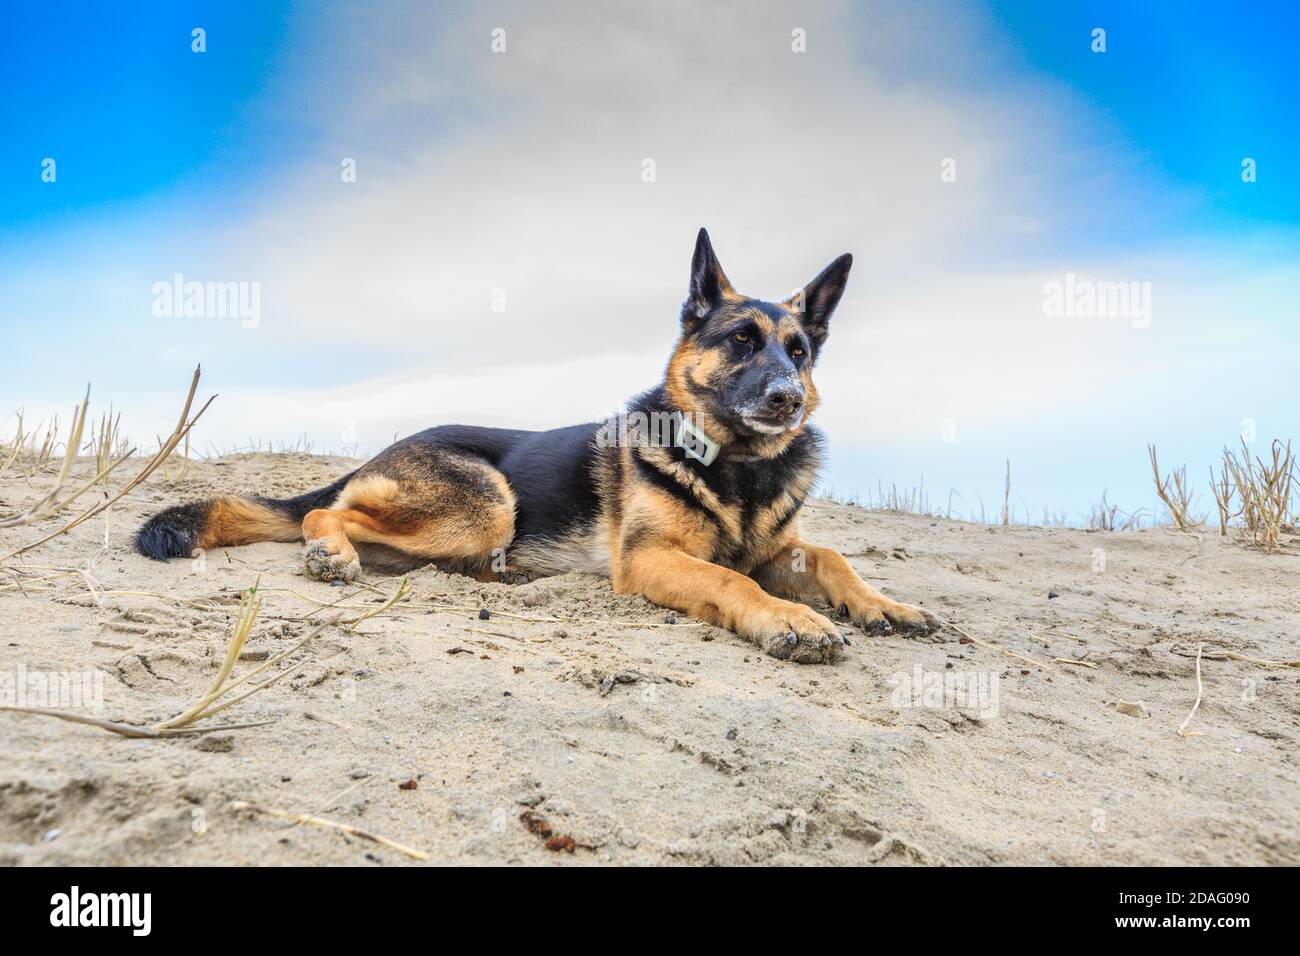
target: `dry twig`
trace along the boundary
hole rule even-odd
[[[1200,644],[1198,648],[1196,663],[1197,694],[1196,699],[1187,717],[1178,728],[1179,735],[1183,737],[1203,735],[1200,731],[1190,731],[1186,730],[1198,709],[1202,699],[1203,687],[1201,676],[1201,655],[1204,645]]]
[[[307,824],[336,830],[361,839],[377,843],[390,848],[422,862],[430,861],[429,854],[358,827],[307,814],[288,812],[245,801],[233,801],[230,805],[230,809],[237,811],[245,810],[291,821],[297,824]]]
[[[408,586],[408,576],[403,576],[394,594],[382,605],[369,609],[366,613],[342,622],[343,626],[353,629],[357,625],[366,620],[392,608],[405,593]]]
[[[949,628],[966,639],[966,640],[975,645],[1000,652],[1036,667],[1046,667],[1050,669],[1053,665],[1049,662],[1036,660],[1017,653],[999,645],[983,641],[972,636],[956,625],[945,621],[942,627]]]

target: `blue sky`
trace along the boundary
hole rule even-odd
[[[1300,34],[1300,7],[1286,2],[1243,5],[1185,1],[1181,2],[1033,3],[998,3],[991,5],[992,19],[1018,51],[1026,76],[1044,76],[1069,88],[1122,133],[1126,145],[1148,159],[1153,172],[1193,192],[1199,200],[1173,228],[1219,230],[1264,223],[1294,225],[1300,217],[1300,191],[1294,187],[1300,143],[1300,94],[1296,86],[1296,41]],[[1251,189],[1241,189],[1239,164],[1245,147],[1266,172]],[[1106,54],[1093,54],[1089,44],[1077,41],[1097,27],[1106,28]]]
[[[75,225],[86,218],[129,213],[136,205],[183,202],[187,193],[213,196],[244,187],[283,150],[298,151],[311,148],[311,129],[291,125],[283,115],[272,121],[259,107],[290,39],[287,7],[273,3],[137,3],[111,7],[90,3],[7,6],[0,46],[6,65],[9,99],[0,143],[5,206],[4,237],[16,245],[30,229]],[[33,155],[57,157],[60,188],[50,189],[31,173]],[[202,22],[213,40],[202,57],[191,52],[190,30]]]
[[[709,225],[731,277],[757,294],[780,295],[843,250],[859,261],[824,368],[834,455],[828,485],[862,495],[893,481],[995,499],[1005,458],[1023,478],[1024,511],[1081,511],[1105,489],[1133,507],[1149,503],[1143,443],[1155,439],[1196,471],[1251,418],[1263,437],[1300,435],[1290,374],[1298,348],[1300,89],[1294,64],[1300,19],[1294,3],[1047,3],[787,4],[704,19],[668,5],[657,19],[630,9],[581,14],[537,4],[336,6],[257,2],[10,5],[0,16],[0,58],[6,73],[0,140],[0,317],[11,347],[0,359],[0,417],[23,405],[31,416],[65,408],[86,380],[150,436],[197,361],[220,398],[203,433],[217,447],[310,434],[318,448],[342,448],[340,421],[359,421],[362,449],[446,417],[541,426],[594,417],[656,375],[669,346],[694,228]],[[1149,330],[1043,324],[1041,282],[1067,273],[1154,283],[1158,319]],[[150,315],[150,286],[179,272],[198,279],[259,281],[266,315],[256,330],[225,320],[167,321]],[[726,144],[754,129],[776,129],[770,156],[735,155]],[[483,304],[498,284],[511,291],[510,313],[498,319]],[[643,156],[659,156],[660,180],[649,193],[636,174]],[[961,171],[956,190],[938,184],[937,161],[953,155]],[[809,29],[806,58],[791,56],[786,23]],[[488,53],[488,29],[501,24],[512,40],[505,57]],[[676,56],[697,78],[688,88],[659,64]],[[358,182],[339,185],[340,157],[358,158]],[[942,420],[959,418],[958,442],[936,441]],[[1242,158],[1257,161],[1257,182],[1241,182]],[[191,52],[193,27],[206,29],[207,52]],[[44,157],[56,159],[57,182],[40,181]],[[1106,53],[1090,51],[1094,27],[1106,29]]]

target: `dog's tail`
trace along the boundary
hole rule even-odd
[[[290,499],[251,498],[228,496],[170,507],[149,518],[136,534],[135,547],[143,555],[160,560],[176,557],[191,557],[196,549],[242,545],[265,541],[290,542],[300,540],[302,519],[312,510],[329,507],[352,476],[354,471],[325,487]]]

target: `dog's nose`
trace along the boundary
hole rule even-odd
[[[765,399],[769,410],[776,414],[791,415],[800,409],[803,403],[803,393],[801,389],[788,384],[782,384],[774,387],[767,392]]]

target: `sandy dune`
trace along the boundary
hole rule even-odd
[[[437,863],[1300,864],[1300,671],[1222,658],[1223,650],[1272,661],[1298,658],[1300,557],[1258,555],[1208,533],[1200,540],[1159,529],[1115,534],[1036,528],[993,528],[815,502],[803,521],[810,538],[840,548],[872,583],[1034,663],[964,642],[950,629],[935,643],[855,634],[845,662],[803,667],[771,660],[723,630],[679,620],[642,600],[615,595],[605,580],[573,574],[520,586],[483,584],[428,568],[413,574],[402,610],[320,635],[305,666],[220,716],[235,722],[275,718],[268,726],[188,739],[134,740],[44,717],[0,712],[0,860],[11,864],[414,863],[399,851],[361,838],[229,808],[237,800],[349,823],[426,852]],[[244,455],[196,464],[180,485],[156,476],[111,512],[19,559],[43,568],[90,567],[99,601],[80,575],[32,571],[25,594],[0,573],[0,672],[14,682],[53,672],[102,671],[104,718],[137,722],[167,718],[202,694],[225,650],[239,592],[260,579],[263,608],[237,674],[292,644],[323,616],[316,602],[344,602],[350,615],[377,606],[398,582],[374,577],[372,590],[329,587],[301,576],[297,546],[267,543],[162,565],[133,554],[128,541],[140,519],[163,505],[218,492],[294,494],[342,474],[348,461],[295,455]],[[0,480],[0,514],[13,513],[41,496],[48,480]],[[0,532],[1,553],[56,527],[52,522]],[[1178,731],[1196,697],[1195,650],[1204,643],[1203,700],[1184,737]],[[1148,717],[1120,712],[1117,701],[1140,702]],[[1096,668],[1050,662],[1083,659]]]

